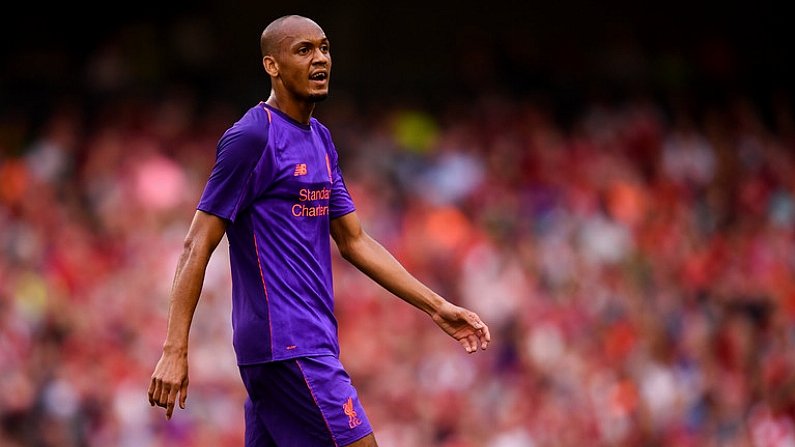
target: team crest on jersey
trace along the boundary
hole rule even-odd
[[[352,429],[358,426],[362,423],[353,407],[353,402],[350,396],[346,403],[343,404],[343,410],[345,414],[349,417],[349,427]]]
[[[304,163],[297,163],[295,167],[294,176],[300,176],[307,175],[308,171],[307,170],[307,165]]]

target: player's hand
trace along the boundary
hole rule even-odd
[[[148,395],[150,405],[166,408],[166,417],[169,421],[172,416],[177,399],[179,396],[179,406],[184,410],[187,397],[188,379],[188,363],[186,354],[168,354],[164,352],[157,364],[151,378]]]
[[[479,349],[486,350],[490,341],[490,335],[488,327],[480,318],[477,314],[462,307],[457,306],[447,302],[440,308],[438,312],[432,315],[432,319],[438,326],[462,345],[468,353],[473,353]]]

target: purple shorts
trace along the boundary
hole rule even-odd
[[[371,433],[372,429],[349,377],[339,360],[333,356],[317,356],[261,364],[240,366],[241,375],[249,396],[245,405],[246,432],[245,437],[245,447],[338,447],[350,444]]]

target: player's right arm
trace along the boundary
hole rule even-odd
[[[166,419],[171,418],[178,395],[180,407],[184,409],[187,396],[188,378],[188,343],[190,327],[201,292],[208,263],[213,252],[224,235],[228,221],[214,215],[198,210],[195,214],[187,235],[184,241],[182,252],[178,261],[170,297],[167,331],[162,355],[156,366],[151,378],[148,394],[150,404],[166,408]]]

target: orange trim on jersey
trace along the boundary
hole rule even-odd
[[[332,185],[334,181],[331,168],[330,161],[327,153],[325,156],[325,160],[329,178],[330,183],[332,183]]]
[[[263,105],[264,109],[266,112],[268,116],[268,122],[271,123],[272,121],[272,117],[271,112],[268,108],[268,107]]]
[[[317,399],[309,381],[306,376],[300,363],[298,359],[296,359],[295,362],[302,374],[308,390],[309,390],[317,408],[320,412],[323,419],[326,425],[330,435],[335,445],[335,446],[339,446],[336,438],[334,433],[331,428],[327,418],[323,410],[318,403]]]
[[[254,242],[255,252],[260,273],[264,294],[266,301],[266,306],[270,307],[269,306],[268,292],[262,268],[261,259],[259,255],[258,245],[257,240],[256,234],[253,235]],[[271,351],[271,355],[273,355],[273,334],[271,316],[270,309],[268,309],[268,322],[270,337]]]

